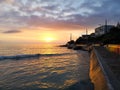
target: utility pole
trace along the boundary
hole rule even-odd
[[[72,32],[70,35],[70,42],[72,39]]]
[[[107,18],[105,21],[105,33],[109,32],[107,30]]]
[[[86,27],[86,35],[88,35],[88,31]]]

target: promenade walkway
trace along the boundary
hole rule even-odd
[[[91,54],[90,65],[90,75],[91,79],[94,84],[95,90],[120,90],[120,55],[113,53],[109,51],[104,47],[97,46],[96,48],[95,46]]]

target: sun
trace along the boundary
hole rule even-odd
[[[46,37],[44,40],[47,42],[53,42],[54,40],[54,38],[50,37]]]
[[[57,39],[56,34],[49,32],[45,31],[47,32],[45,32],[38,36],[39,40],[41,40],[41,42],[46,43],[55,43]]]

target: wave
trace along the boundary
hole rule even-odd
[[[21,55],[7,56],[0,56],[0,60],[11,59],[17,60],[21,59],[32,58],[38,58],[42,56],[58,56],[67,55],[76,54],[74,53],[64,53],[60,54],[25,54]]]

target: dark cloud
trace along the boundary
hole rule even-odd
[[[9,30],[2,33],[9,34],[18,33],[22,32],[19,30]]]
[[[0,0],[0,4],[2,2],[4,2],[4,0]]]
[[[73,30],[74,29],[79,29],[83,27],[79,24],[77,24],[71,21],[72,20],[67,21],[69,20],[66,21],[62,20],[58,20],[51,18],[43,18],[36,16],[31,16],[28,21],[28,23],[27,21],[28,26],[41,27],[48,28],[52,28],[57,30],[58,29],[64,30],[65,29]]]

